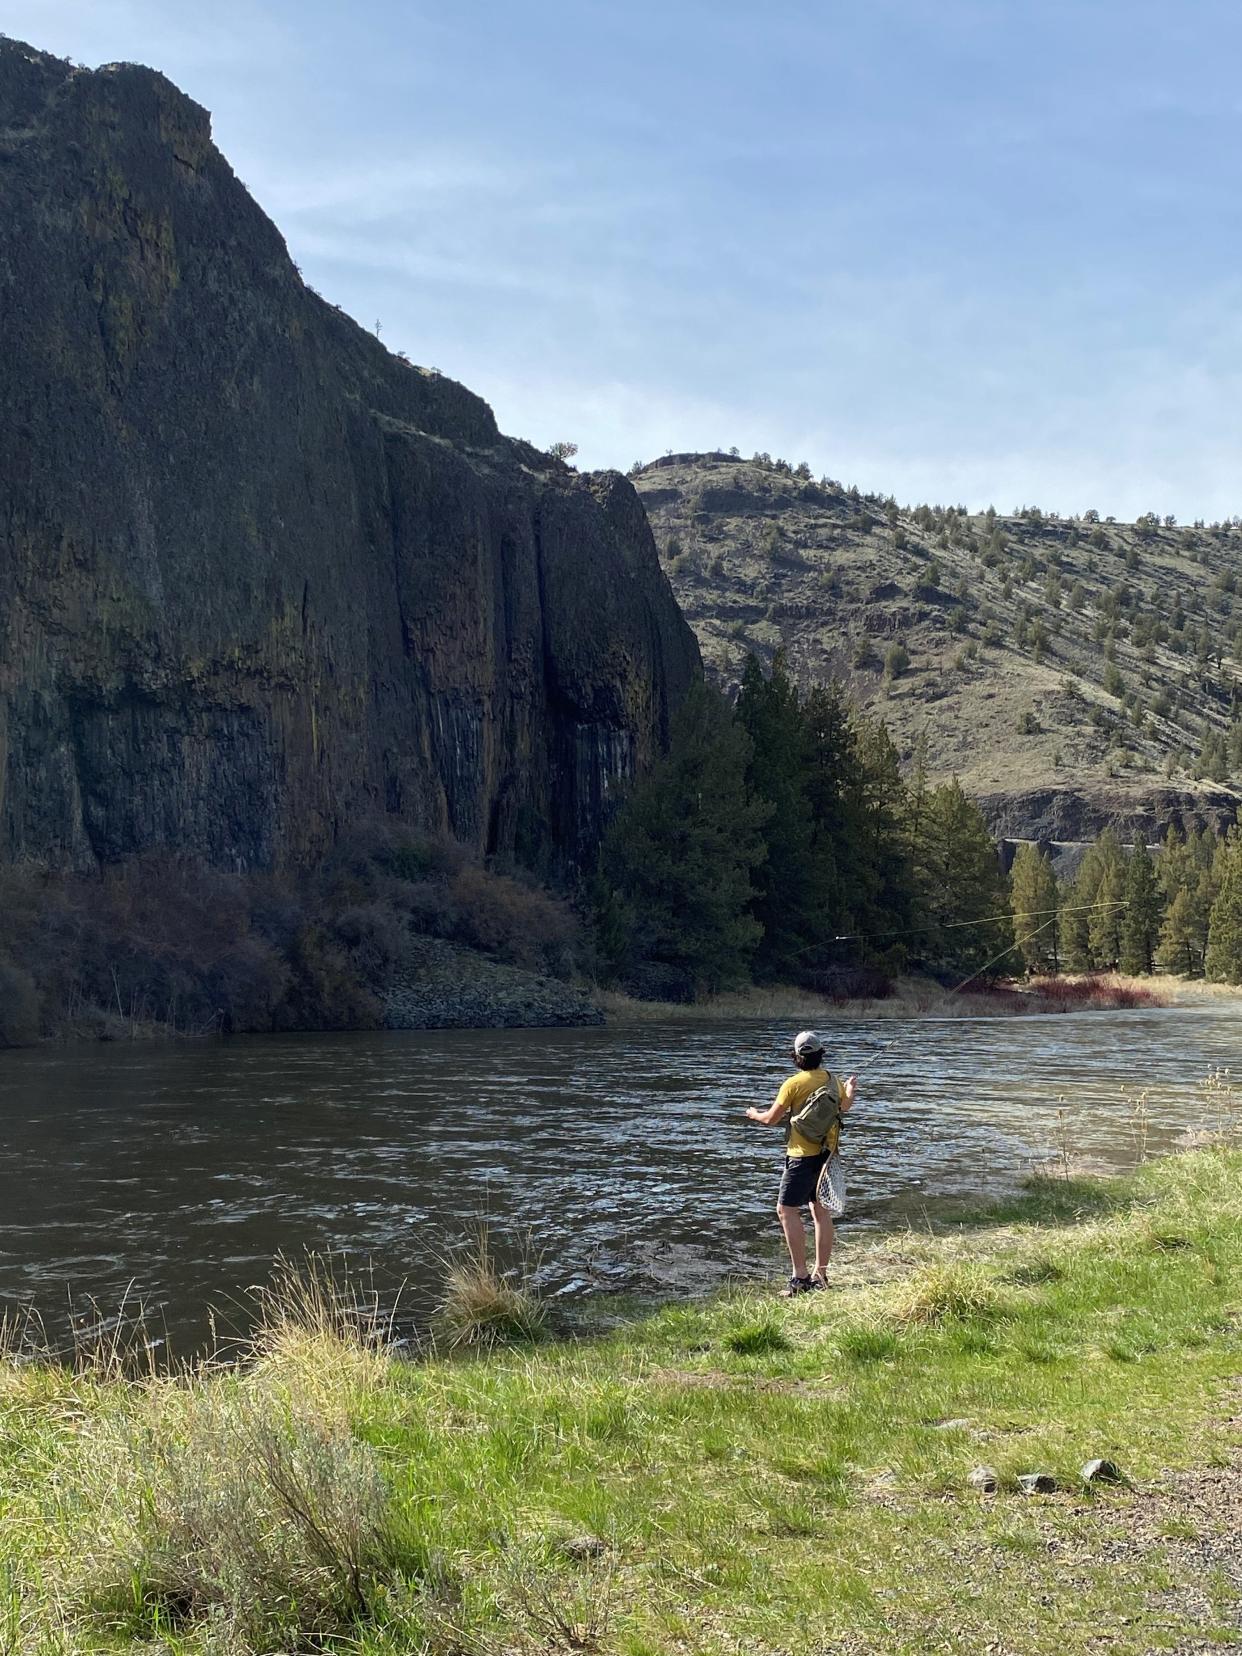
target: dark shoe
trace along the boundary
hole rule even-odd
[[[781,1292],[781,1297],[793,1297],[800,1294],[812,1291],[814,1285],[811,1277],[803,1277],[791,1276],[788,1285]]]
[[[809,1278],[809,1286],[811,1291],[822,1291],[827,1289],[828,1284],[825,1276],[815,1273]]]

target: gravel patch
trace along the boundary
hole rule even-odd
[[[384,1000],[384,1024],[389,1029],[560,1027],[602,1024],[605,1015],[586,991],[566,983],[494,961],[475,952],[436,938],[414,940],[394,973]]]

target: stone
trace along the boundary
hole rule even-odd
[[[970,1473],[967,1481],[970,1487],[982,1493],[989,1494],[995,1494],[999,1487],[999,1476],[996,1470],[990,1466],[982,1465],[974,1468]]]
[[[88,71],[9,39],[0,39],[0,809],[0,862],[25,860],[88,871],[138,852],[169,847],[229,870],[307,868],[353,826],[380,817],[453,836],[475,851],[549,872],[590,863],[610,800],[659,752],[673,712],[700,668],[697,644],[676,606],[638,495],[618,473],[587,475],[500,433],[488,405],[452,379],[402,360],[304,283],[281,237],[212,143],[210,115],[157,72],[127,63]]]
[[[600,1538],[589,1534],[567,1537],[558,1543],[558,1550],[566,1557],[578,1563],[603,1556],[607,1549],[607,1544]]]
[[[1021,1493],[1028,1495],[1050,1494],[1057,1492],[1058,1486],[1055,1478],[1045,1472],[1035,1472],[1020,1475],[1017,1479],[1017,1487]]]
[[[1085,1484],[1121,1484],[1129,1481],[1113,1461],[1103,1458],[1096,1458],[1085,1463],[1081,1469],[1080,1476]]]

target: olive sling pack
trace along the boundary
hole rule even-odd
[[[834,1128],[840,1125],[842,1118],[839,1090],[835,1080],[830,1074],[828,1083],[814,1091],[797,1112],[790,1117],[790,1127],[806,1139],[820,1144],[826,1149]]]

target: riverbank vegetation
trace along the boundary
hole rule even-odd
[[[786,984],[839,998],[878,997],[900,973],[918,972],[948,982],[1071,973],[1181,974],[1242,983],[1242,828],[1224,836],[1170,831],[1156,858],[1142,842],[1127,849],[1111,829],[1090,847],[1070,878],[1059,880],[1047,847],[1020,845],[1008,877],[980,810],[956,782],[930,787],[921,749],[904,769],[883,722],[858,716],[836,685],[799,695],[779,656],[767,675],[751,658],[734,708],[702,684],[676,719],[668,755],[630,792],[605,838],[595,898],[602,967],[610,982],[636,995],[692,1002],[749,984]]]
[[[683,1001],[755,981],[791,983],[832,992],[872,994],[911,963],[944,976],[1000,974],[1012,942],[1007,881],[983,816],[955,782],[933,789],[919,760],[907,777],[883,722],[858,718],[836,684],[800,696],[779,658],[767,675],[752,657],[735,708],[706,684],[698,685],[675,720],[668,755],[629,793],[604,840],[597,903],[603,965],[622,986]]]
[[[1237,1464],[1235,1436],[1223,1424],[1242,1352],[1242,1154],[1217,1144],[1109,1182],[1049,1177],[1013,1201],[925,1234],[903,1233],[842,1249],[835,1291],[784,1303],[748,1290],[609,1328],[530,1340],[480,1356],[393,1360],[351,1304],[306,1286],[271,1297],[251,1362],[172,1375],[127,1375],[122,1354],[74,1368],[12,1355],[0,1365],[0,1577],[7,1648],[64,1652],[157,1650],[183,1656],[319,1648],[378,1656],[499,1656],[500,1652],[664,1653],[802,1650],[1075,1653],[1106,1646],[1124,1656],[1236,1637],[1236,1602],[1207,1503],[1177,1505],[1178,1474]],[[1081,1469],[1100,1457],[1116,1463],[1122,1483],[1084,1483]],[[1042,1472],[1058,1492],[1026,1496],[1019,1479]],[[994,1495],[970,1485],[979,1465],[995,1473]]]
[[[1029,977],[986,984],[954,993],[933,979],[902,976],[886,986],[882,993],[856,998],[846,994],[825,995],[781,984],[727,991],[684,1004],[636,999],[618,991],[600,991],[598,999],[610,1020],[627,1021],[687,1020],[712,1022],[742,1019],[791,1020],[805,1023],[859,1019],[904,1020],[929,1017],[968,1018],[1128,1009],[1166,1005],[1186,997],[1186,986],[1169,987],[1162,982],[1103,972],[1078,976]],[[1229,988],[1198,983],[1192,988],[1231,993]]]
[[[557,980],[640,1001],[718,1005],[729,992],[875,1006],[906,976],[985,991],[1002,979],[1166,972],[1242,984],[1242,834],[1170,833],[1156,857],[1106,831],[1063,881],[1044,847],[1019,846],[1010,876],[980,811],[956,783],[930,786],[921,750],[904,768],[883,721],[860,717],[836,684],[799,694],[779,657],[767,673],[751,659],[735,706],[700,681],[675,717],[668,751],[622,801],[603,840],[597,869],[554,890],[526,870],[492,868],[458,844],[386,821],[359,825],[302,877],[218,871],[185,854],[151,853],[85,875],[22,866],[0,869],[0,1048],[60,1036],[374,1029],[385,1023],[393,984],[429,972],[418,945],[428,937],[466,950],[464,977],[480,955],[544,979],[562,1022],[592,1011],[584,995],[557,991]],[[460,1021],[477,1022],[478,1006],[455,1012],[453,983],[437,998],[424,980],[425,996]],[[1041,1009],[1049,991],[1025,985],[1023,1010]],[[1051,997],[1062,1006],[1085,991],[1063,988]],[[1121,1004],[1101,985],[1092,1004]]]
[[[536,974],[565,979],[589,969],[589,938],[572,902],[519,871],[491,871],[454,842],[384,822],[357,827],[317,868],[299,879],[267,873],[231,873],[206,867],[194,857],[162,853],[131,859],[94,874],[58,874],[26,866],[0,870],[0,1046],[29,1044],[46,1034],[122,1039],[145,1032],[193,1034],[330,1029],[374,1029],[384,1021],[384,991],[414,938],[440,938]]]

